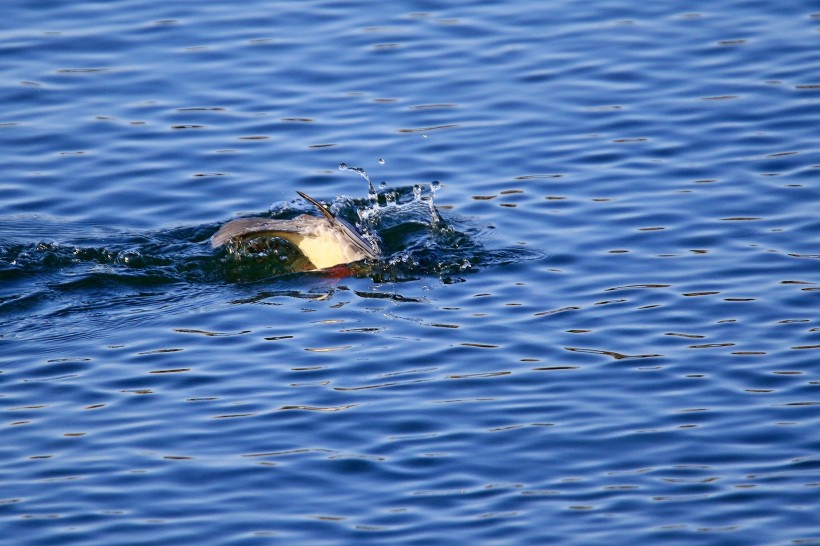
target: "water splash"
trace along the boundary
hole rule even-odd
[[[439,190],[440,186],[440,182],[436,180],[430,184],[430,197],[429,202],[430,212],[434,226],[442,223],[442,219],[437,210],[434,203],[435,199],[435,193]]]
[[[368,194],[371,196],[376,196],[377,193],[368,174],[363,168],[359,167],[351,167],[344,163],[340,163],[339,170],[345,170],[353,172],[358,174],[366,180],[368,184]]]
[[[417,184],[413,186],[414,201],[428,201],[433,224],[439,223],[441,218],[434,204],[436,192],[440,189],[441,185],[439,181],[433,181],[429,186],[429,197],[422,196],[422,186]],[[380,194],[375,188],[369,175],[364,168],[350,166],[345,163],[340,163],[339,168],[340,170],[353,172],[361,176],[367,181],[368,187],[368,197],[374,207],[378,207]],[[386,191],[388,186],[387,182],[383,181],[378,185],[382,191],[381,195],[386,205],[397,205],[400,195],[395,191]],[[378,162],[384,165],[384,159],[379,159]]]
[[[355,225],[366,238],[372,235],[379,238],[385,251],[385,257],[370,269],[370,274],[375,278],[397,280],[414,277],[420,274],[437,274],[442,277],[467,271],[477,266],[494,262],[503,252],[494,257],[482,247],[480,230],[457,218],[444,219],[436,206],[436,195],[442,188],[442,184],[436,180],[428,184],[415,184],[409,187],[389,188],[387,182],[381,182],[377,192],[366,170],[343,163],[338,168],[361,175],[368,183],[368,196],[365,202],[348,201],[348,205],[354,208],[359,221]],[[503,262],[509,258],[499,258]]]

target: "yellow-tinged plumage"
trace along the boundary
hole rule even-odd
[[[354,227],[342,219],[335,216],[313,199],[302,192],[297,192],[301,196],[315,205],[322,213],[323,217],[301,215],[293,219],[283,220],[256,217],[235,219],[225,224],[212,236],[211,243],[214,248],[221,246],[233,239],[241,240],[253,237],[276,237],[284,239],[296,246],[318,270],[365,259],[377,259],[379,251],[359,234]]]

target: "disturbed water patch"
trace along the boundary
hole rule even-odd
[[[0,233],[33,233],[35,241],[13,235],[0,242],[0,279],[11,281],[42,277],[63,277],[60,287],[90,279],[147,285],[180,282],[250,282],[307,270],[305,259],[293,244],[276,237],[255,237],[213,252],[207,242],[219,226],[210,224],[139,233],[106,233],[102,227],[66,225],[58,220],[33,217],[19,217],[0,220]],[[520,249],[488,249],[483,241],[487,228],[476,225],[474,220],[440,213],[433,203],[434,186],[415,185],[375,192],[365,199],[338,197],[328,205],[332,213],[351,222],[367,237],[380,240],[381,259],[351,265],[346,271],[336,269],[334,273],[372,277],[376,280],[399,281],[424,275],[447,276],[527,257]],[[285,202],[272,205],[267,214],[272,218],[285,219],[311,212],[301,202]]]
[[[266,290],[260,297],[275,294],[311,299],[327,295],[327,281],[337,282],[340,277],[370,278],[375,283],[405,282],[431,276],[446,284],[463,280],[463,276],[484,268],[537,257],[536,253],[517,248],[490,248],[487,244],[487,228],[478,225],[475,219],[438,211],[433,201],[437,184],[374,189],[366,198],[339,197],[329,203],[329,211],[355,225],[360,232],[379,241],[381,257],[320,271],[310,271],[311,265],[294,245],[277,237],[257,237],[213,251],[209,240],[220,225],[207,224],[144,232],[112,232],[103,226],[70,224],[53,218],[22,216],[0,219],[0,233],[7,234],[0,244],[0,324],[14,325],[7,335],[28,330],[46,332],[51,322],[75,313],[79,316],[121,309],[119,321],[137,321],[142,309],[157,305],[185,310],[190,294],[224,283],[266,283]],[[287,219],[304,213],[314,214],[302,200],[274,203],[266,213],[272,218]],[[402,296],[376,290],[372,292],[355,291],[363,298],[398,298]],[[89,335],[69,328],[65,335]]]

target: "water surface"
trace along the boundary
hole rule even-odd
[[[0,350],[0,534],[20,544],[650,544],[779,545],[820,543],[815,516],[820,475],[818,331],[820,124],[820,15],[806,3],[696,2],[683,6],[610,0],[554,3],[448,2],[326,2],[121,2],[6,2],[0,34]],[[367,183],[338,164],[365,168],[381,195],[373,226],[386,243],[385,259],[343,272],[291,272],[292,249],[273,248],[243,261],[210,247],[209,238],[221,224],[239,215],[288,216],[311,210],[294,192],[302,189],[355,222],[368,206]]]

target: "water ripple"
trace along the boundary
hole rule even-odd
[[[36,4],[13,0],[3,6],[9,25],[0,32],[3,170],[0,227],[0,404],[2,420],[0,531],[33,544],[239,544],[276,541],[291,544],[611,543],[690,544],[814,543],[818,453],[817,327],[818,189],[816,41],[819,15],[799,4],[731,2],[716,6],[610,1],[498,5],[466,0],[436,6],[323,1],[192,5],[150,2]],[[383,236],[385,259],[337,274],[299,271],[295,249],[271,241],[236,254],[209,249],[208,239],[227,219],[254,214],[283,218],[314,211],[293,198],[297,189],[328,201],[334,212]],[[366,184],[339,164],[363,165],[380,195],[364,199]]]

